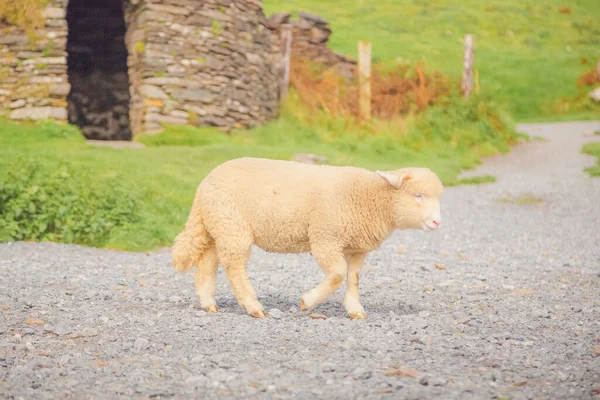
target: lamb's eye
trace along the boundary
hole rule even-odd
[[[415,196],[416,200],[420,203],[422,203],[424,201],[424,197],[423,194],[419,193],[416,193]]]

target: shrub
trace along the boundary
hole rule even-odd
[[[47,169],[39,162],[20,159],[13,162],[0,181],[0,241],[26,240],[37,241],[54,241],[95,246],[100,246],[106,243],[113,229],[137,221],[137,209],[135,198],[117,182],[102,182],[64,162],[56,168]]]

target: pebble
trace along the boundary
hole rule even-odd
[[[82,329],[81,333],[80,331],[81,336],[86,337],[93,337],[98,335],[98,329],[89,327],[85,327],[87,328]]]
[[[61,336],[67,335],[71,333],[73,331],[72,330],[71,326],[64,324],[60,324],[52,329],[53,332],[58,335]]]
[[[366,368],[358,367],[360,368],[356,368],[353,372],[353,376],[355,377],[355,379],[363,380],[368,379],[372,377],[372,372],[365,369]]]
[[[276,308],[273,308],[269,310],[268,313],[272,318],[276,319],[280,319],[284,317],[284,315],[282,311]]]
[[[138,351],[144,350],[148,348],[149,348],[149,342],[147,339],[143,338],[139,338],[135,340],[133,347]]]
[[[428,327],[428,323],[427,320],[424,319],[419,317],[412,321],[410,326],[413,331],[415,330],[424,329]]]

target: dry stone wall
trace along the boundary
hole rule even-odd
[[[31,40],[23,30],[0,22],[0,110],[11,118],[16,120],[49,118],[63,121],[67,120],[67,104],[66,97],[70,90],[70,86],[67,74],[67,61],[66,44],[68,31],[65,17],[67,0],[51,0],[44,10],[45,22],[44,26],[36,32],[36,37]]]
[[[30,42],[22,29],[0,24],[0,111],[14,119],[33,119],[50,118],[78,124],[86,137],[96,139],[129,139],[131,134],[159,132],[163,123],[209,125],[224,129],[254,127],[276,116],[278,111],[277,52],[259,0],[70,0],[51,0],[43,12],[47,22],[34,42]],[[115,12],[116,2],[120,8],[121,14]]]
[[[143,104],[138,104],[132,119],[135,127],[143,123],[143,130],[147,132],[159,131],[161,123],[211,125],[226,129],[251,127],[265,122],[277,114],[278,104],[277,72],[275,62],[276,53],[272,52],[271,33],[265,27],[266,19],[263,14],[261,2],[252,0],[237,1],[223,0],[206,0],[201,2],[186,0],[148,0],[143,3],[135,4],[131,3],[127,13],[135,25],[130,27],[126,40],[130,53],[130,78],[132,82],[132,99],[135,104],[143,100]]]
[[[321,63],[334,68],[345,76],[350,77],[355,76],[356,72],[357,64],[356,60],[334,52],[328,47],[327,43],[332,32],[328,25],[328,21],[317,15],[311,14],[304,12],[300,12],[298,19],[292,21],[290,18],[290,13],[279,13],[271,15],[268,20],[267,25],[273,33],[274,41],[274,51],[280,49],[281,31],[282,25],[287,24],[292,24],[292,33],[291,54],[292,58],[302,58]]]
[[[277,116],[279,103],[278,77],[281,70],[280,33],[282,24],[293,24],[292,56],[306,58],[335,67],[347,76],[355,76],[356,61],[330,51],[327,43],[331,33],[326,20],[308,13],[300,13],[300,19],[290,22],[290,13],[275,14],[268,19],[263,14],[260,0],[51,0],[43,11],[45,22],[34,40],[30,40],[22,29],[0,23],[0,111],[12,119],[36,119],[49,118],[77,124],[86,138],[130,140],[133,134],[160,132],[164,123],[177,124],[210,125],[226,130],[253,127]]]

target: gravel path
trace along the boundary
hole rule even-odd
[[[495,184],[447,188],[442,205],[443,225],[436,233],[398,232],[367,259],[361,278],[361,298],[369,319],[349,320],[341,303],[344,287],[316,311],[328,319],[312,319],[298,310],[300,295],[319,282],[323,274],[308,255],[275,255],[256,250],[250,262],[250,275],[260,300],[273,318],[252,319],[236,304],[222,270],[218,275],[217,315],[200,310],[194,295],[192,275],[176,275],[170,266],[168,251],[144,254],[107,251],[66,245],[18,243],[0,245],[0,398],[105,398],[247,398],[348,399],[352,398],[461,399],[600,399],[600,179],[590,179],[582,169],[595,161],[579,153],[583,142],[600,139],[583,133],[600,129],[600,123],[522,125],[526,132],[549,139],[517,147],[510,155],[489,158],[475,174],[491,173],[499,179]]]

